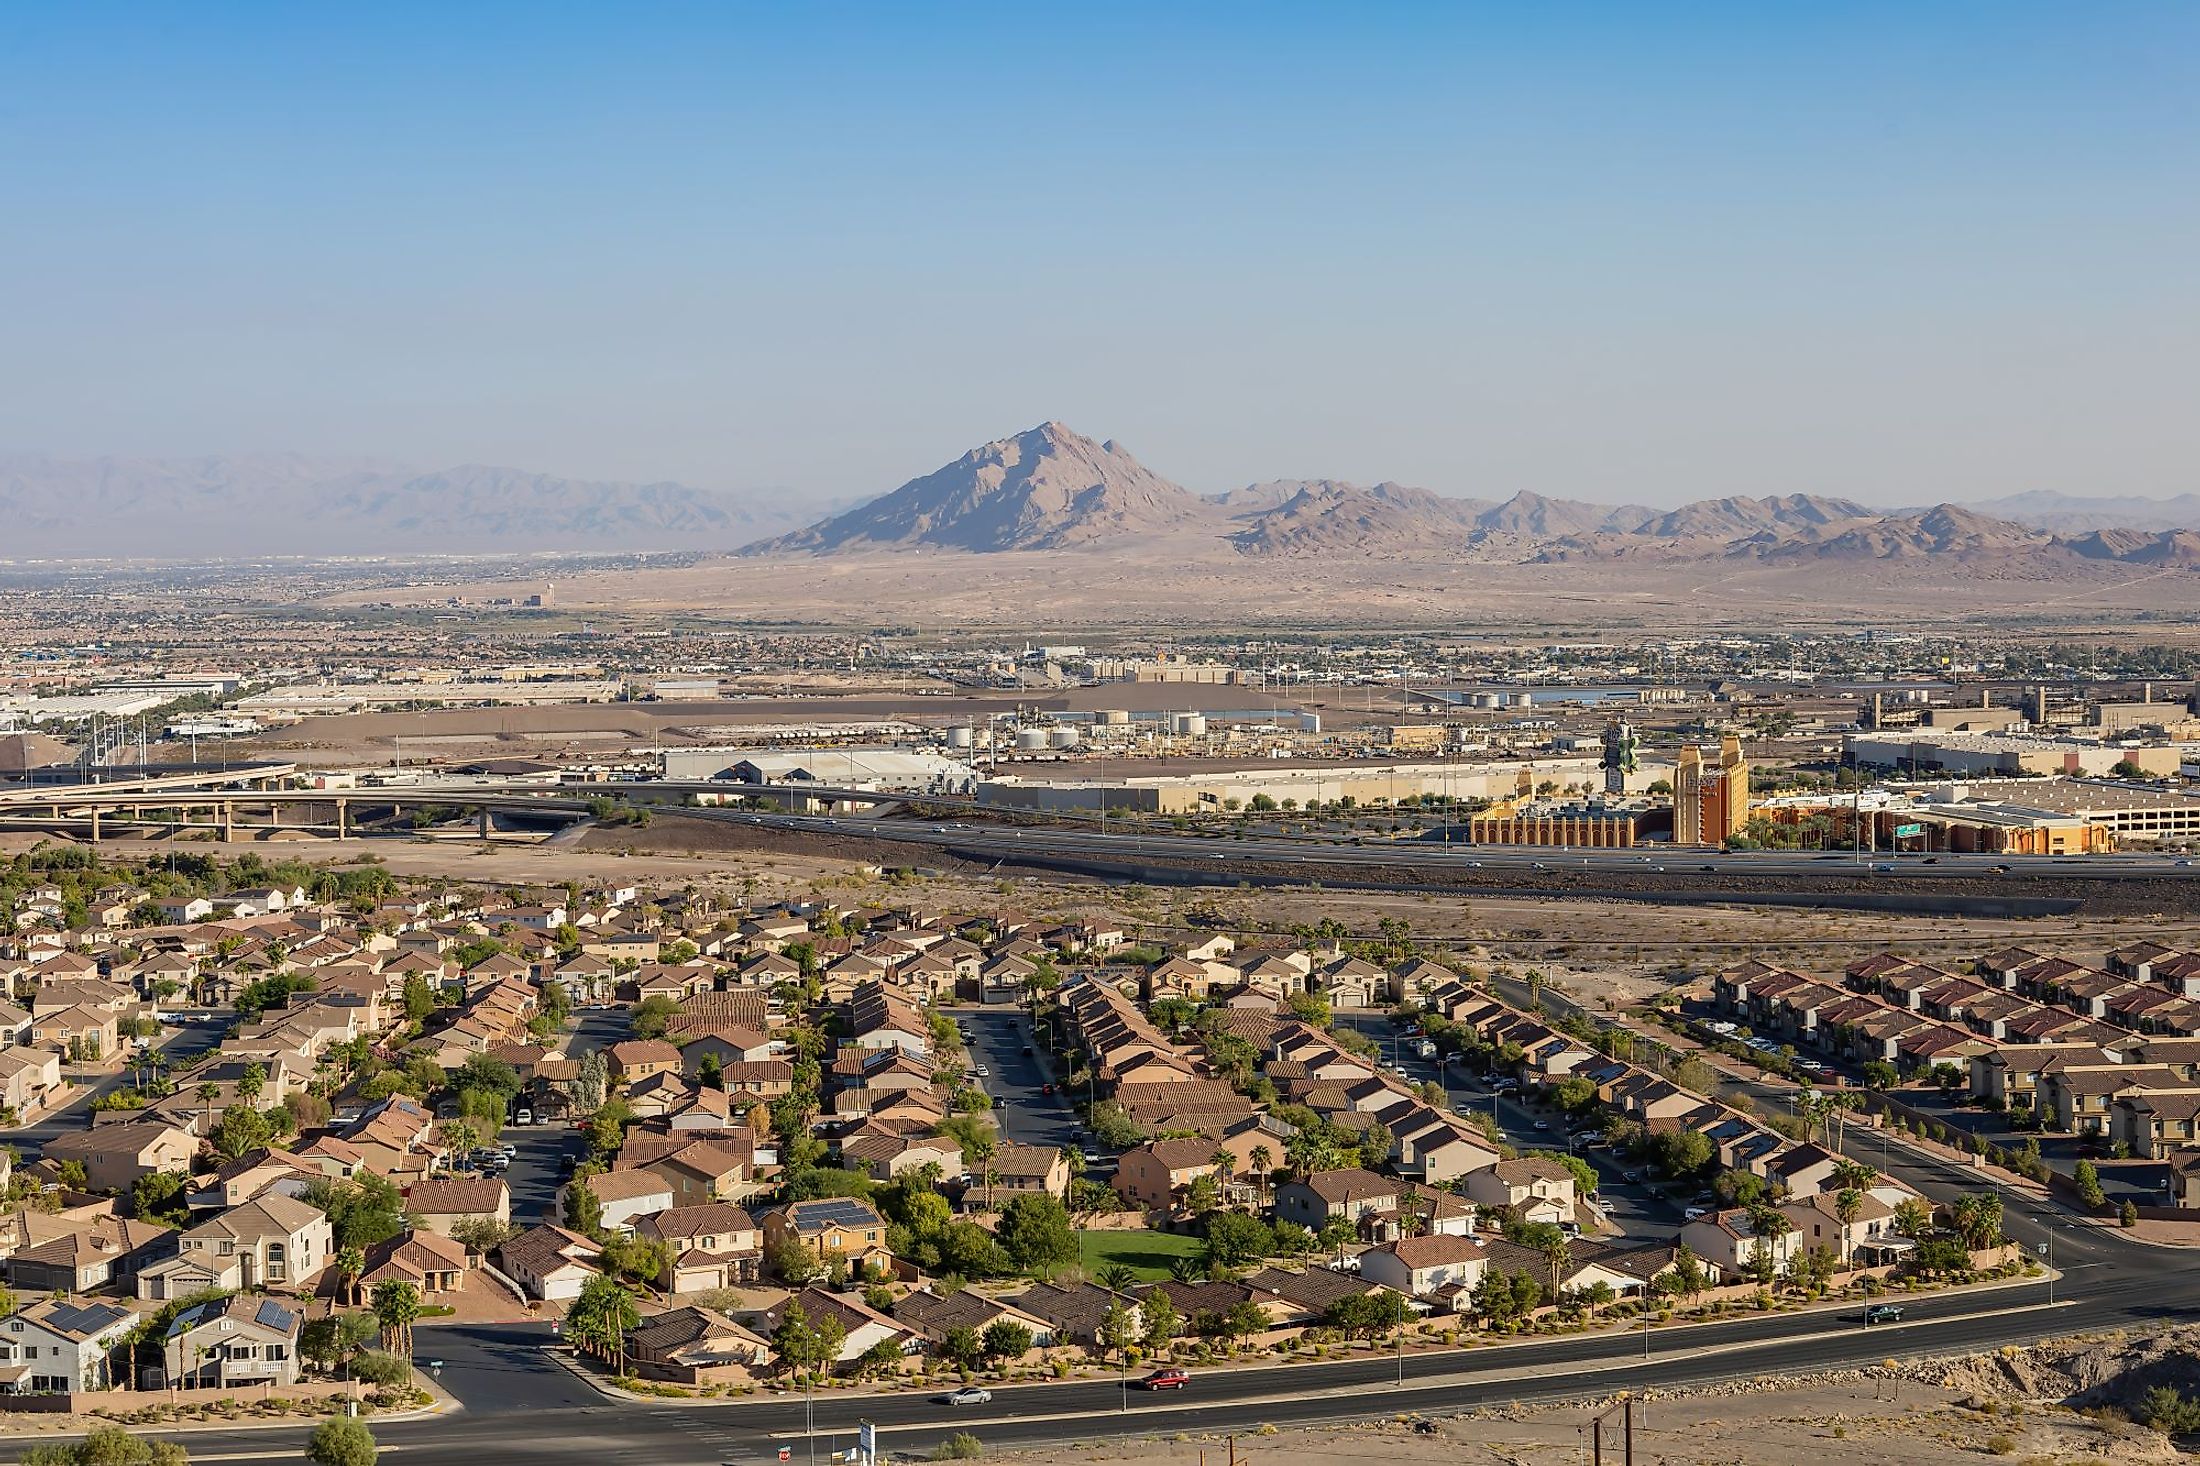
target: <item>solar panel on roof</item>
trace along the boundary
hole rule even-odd
[[[128,1316],[128,1312],[111,1304],[73,1305],[57,1303],[49,1315],[50,1321],[60,1331],[73,1334],[92,1334],[120,1319]]]
[[[798,1214],[805,1225],[872,1225],[876,1215],[866,1203],[852,1198],[825,1198],[798,1204],[802,1208]]]
[[[263,1326],[279,1331],[288,1331],[294,1319],[292,1313],[272,1300],[261,1300],[255,1313],[255,1322]]]

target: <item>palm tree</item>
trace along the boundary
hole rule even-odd
[[[412,1327],[422,1311],[419,1290],[409,1282],[390,1280],[377,1285],[372,1296],[372,1308],[381,1327],[385,1351],[400,1352],[409,1360],[413,1353]]]
[[[341,1291],[348,1305],[357,1307],[359,1280],[364,1271],[365,1263],[363,1249],[355,1246],[339,1248],[334,1259]]]
[[[1838,1160],[1833,1169],[1831,1178],[1836,1188],[1861,1192],[1869,1190],[1879,1179],[1878,1172],[1865,1162],[1845,1157]]]
[[[1249,1160],[1253,1170],[1257,1204],[1263,1208],[1266,1204],[1266,1189],[1273,1162],[1273,1154],[1266,1145],[1255,1145],[1249,1153]]]
[[[213,1105],[220,1098],[222,1090],[220,1083],[210,1080],[199,1084],[196,1095],[206,1107],[206,1124],[208,1133],[212,1134],[213,1124]]]
[[[1562,1234],[1555,1234],[1545,1241],[1543,1248],[1544,1256],[1550,1270],[1550,1284],[1553,1303],[1559,1298],[1560,1279],[1572,1262],[1572,1252],[1567,1240]]]
[[[1209,1163],[1214,1169],[1219,1190],[1226,1196],[1237,1164],[1237,1158],[1225,1148],[1218,1147],[1209,1157]]]
[[[1114,1293],[1127,1293],[1138,1281],[1137,1273],[1130,1266],[1120,1263],[1112,1263],[1103,1267],[1096,1277],[1101,1286]]]
[[[1863,1207],[1864,1193],[1854,1188],[1845,1188],[1838,1193],[1835,1200],[1835,1212],[1842,1225],[1842,1246],[1841,1253],[1844,1266],[1848,1263],[1850,1248],[1849,1227],[1860,1217]]]
[[[1002,1179],[1002,1174],[998,1167],[989,1164],[984,1171],[982,1179],[984,1184],[987,1210],[991,1212],[994,1208],[994,1188]]]

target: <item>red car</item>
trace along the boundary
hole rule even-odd
[[[1188,1386],[1190,1377],[1183,1369],[1165,1368],[1156,1371],[1144,1378],[1141,1382],[1142,1386],[1149,1390],[1180,1389]]]

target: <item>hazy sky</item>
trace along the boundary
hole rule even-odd
[[[1052,417],[1122,442],[1157,470],[1204,492],[1277,476],[1388,477],[1460,494],[1540,493],[1666,503],[1709,494],[1813,490],[1896,504],[2044,489],[2159,494],[2200,488],[2200,6],[2093,4],[1208,4],[383,4],[10,5],[0,9],[0,449],[149,455],[294,449],[841,496],[881,491],[978,443]]]

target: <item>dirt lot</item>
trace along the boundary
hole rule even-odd
[[[1696,1393],[1650,1392],[1636,1400],[1634,1442],[1637,1462],[1679,1466],[1928,1466],[2000,1457],[2028,1465],[2161,1462],[2181,1459],[2167,1437],[2128,1418],[2148,1389],[2167,1383],[2191,1393],[2200,1377],[2200,1330],[2186,1329],[2056,1339],[2031,1348],[1803,1378],[1750,1380]],[[1235,1438],[1187,1435],[1164,1441],[1067,1443],[1059,1450],[1019,1453],[1009,1459],[1033,1466],[1093,1462],[1146,1466],[1230,1466],[1268,1466],[1348,1466],[1380,1460],[1410,1466],[1505,1462],[1507,1466],[1568,1466],[1590,1460],[1592,1421],[1603,1416],[1605,1460],[1619,1461],[1622,1420],[1617,1398],[1581,1405],[1494,1408],[1434,1418],[1435,1434],[1421,1434],[1410,1417],[1316,1431],[1253,1431]]]
[[[2178,1458],[2163,1436],[2134,1426],[2096,1422],[2066,1411],[2030,1409],[2012,1418],[1963,1408],[1959,1391],[1896,1381],[1860,1380],[1726,1396],[1654,1399],[1637,1407],[1634,1458],[1645,1466],[1937,1466],[1991,1459],[2005,1443],[2008,1459],[2036,1466],[2057,1462],[2167,1462]],[[1590,1422],[1601,1406],[1483,1412],[1440,1422],[1437,1435],[1422,1435],[1400,1421],[1351,1428],[1241,1435],[1235,1443],[1237,1466],[1357,1466],[1374,1461],[1406,1466],[1575,1466],[1590,1461]],[[1121,1463],[1125,1466],[1228,1466],[1231,1444],[1222,1437],[1189,1437],[1179,1440],[1124,1444],[1086,1444],[1003,1457],[1030,1466]],[[1619,1461],[1619,1414],[1606,1419],[1605,1460]]]
[[[1958,961],[2010,942],[2037,943],[2070,955],[2092,955],[2140,936],[2200,944],[2200,922],[2164,923],[2139,917],[2026,921],[1737,907],[1672,907],[1617,901],[1503,898],[1304,889],[1146,887],[1055,876],[1006,875],[970,865],[919,878],[884,876],[866,862],[895,847],[769,842],[743,827],[666,815],[645,828],[600,828],[548,843],[301,839],[229,849],[339,862],[373,856],[399,876],[438,876],[503,884],[597,880],[612,875],[663,885],[712,884],[737,900],[744,887],[755,902],[830,892],[840,899],[915,903],[952,911],[1016,910],[1038,919],[1106,918],[1162,938],[1184,935],[1213,922],[1256,933],[1334,920],[1353,933],[1373,935],[1384,918],[1406,921],[1415,942],[1471,960],[1535,967],[1559,987],[1594,1002],[1638,1000],[1669,982],[1669,973],[1720,966],[1751,956],[1812,971],[1837,971],[1857,957],[1892,948],[1921,959]],[[101,847],[115,856],[161,854],[165,844],[116,841]],[[29,848],[35,836],[0,837],[0,849]]]

